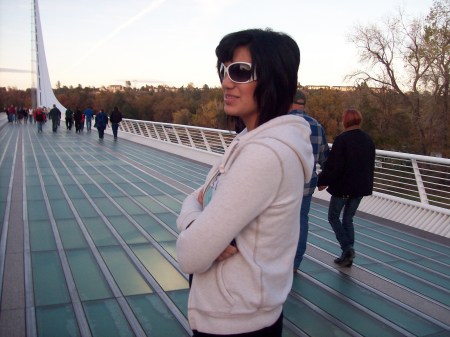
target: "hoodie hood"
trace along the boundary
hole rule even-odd
[[[232,163],[236,153],[245,145],[255,142],[267,142],[269,147],[270,140],[275,140],[281,142],[290,148],[301,163],[304,171],[305,183],[309,182],[312,176],[314,164],[314,160],[310,138],[311,131],[309,125],[303,117],[294,115],[285,115],[273,119],[259,126],[251,131],[244,130],[239,134],[235,138],[228,149],[223,156],[218,169],[219,173],[224,173]]]

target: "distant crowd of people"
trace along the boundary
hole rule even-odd
[[[96,111],[90,106],[83,110],[77,106],[73,111],[69,106],[65,112],[65,119],[66,129],[70,131],[75,124],[75,133],[82,133],[86,125],[87,132],[91,132],[92,126],[92,122],[94,119],[94,128],[97,128],[100,140],[104,138],[104,132],[110,122],[113,133],[114,140],[117,140],[119,125],[123,117],[121,112],[116,105],[108,116],[102,108]],[[52,131],[57,132],[59,126],[62,118],[62,114],[59,108],[54,103],[52,108],[43,107],[39,107],[35,109],[24,107],[11,105],[3,109],[7,114],[8,118],[8,122],[20,124],[29,122],[37,125],[37,132],[41,133],[43,129],[43,125],[48,121],[52,121]]]

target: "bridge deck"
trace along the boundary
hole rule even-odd
[[[47,124],[42,134],[37,134],[35,125],[15,125],[8,123],[0,131],[0,250],[1,293],[0,336],[189,336],[186,305],[188,294],[187,278],[178,268],[174,249],[177,235],[175,221],[185,195],[203,182],[209,166],[120,139],[115,143],[109,135],[99,142],[96,132],[79,134],[61,128],[53,134]],[[450,240],[361,213],[356,218],[357,257],[352,268],[337,268],[332,261],[339,249],[327,219],[325,202],[314,200],[310,215],[310,233],[306,257],[295,277],[292,291],[285,306],[285,336],[450,336]]]

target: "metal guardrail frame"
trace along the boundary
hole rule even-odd
[[[406,202],[419,203],[425,208],[432,209],[439,209],[450,214],[450,159],[433,157],[381,150],[376,150],[375,176],[374,191],[378,194],[401,199]],[[124,119],[120,125],[120,130],[127,133],[177,145],[217,154],[223,154],[236,135],[233,131],[157,122],[128,119]]]

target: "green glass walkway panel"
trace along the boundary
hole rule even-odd
[[[99,187],[98,187],[93,183],[89,184],[83,184],[82,186],[86,193],[92,198],[104,197],[105,196],[103,192],[101,191]],[[91,177],[94,181],[96,181],[95,178]]]
[[[180,201],[175,199],[168,195],[156,195],[155,198],[156,199],[178,215],[181,210],[181,205]],[[186,198],[186,196],[183,197]]]
[[[422,280],[425,280],[435,285],[440,286],[444,288],[450,284],[450,278],[442,275],[438,273],[428,269],[422,268],[419,266],[413,264],[406,261],[393,261],[390,265],[409,274],[417,277]],[[450,269],[448,265],[445,269]]]
[[[105,262],[112,274],[123,295],[126,296],[142,294],[152,293],[152,290],[143,277],[139,272],[125,253],[121,247],[101,247],[99,250]]]
[[[141,190],[140,189],[140,185],[139,188],[137,186],[133,185],[129,182],[121,182],[123,183],[119,183],[116,185],[120,188],[127,194],[134,197],[141,196],[145,196],[145,193]]]
[[[387,320],[394,322],[397,325],[417,336],[430,336],[441,331],[442,328],[426,320],[401,306],[390,301],[386,298],[354,282],[349,278],[335,272],[329,270],[325,267],[308,259],[304,259],[302,263],[302,270],[311,277],[319,281],[330,288],[341,294],[345,297],[361,305]],[[304,282],[303,278],[298,282]]]
[[[357,236],[359,244],[365,244],[372,247],[376,248],[400,258],[408,260],[415,257],[415,256],[420,255],[427,257],[431,257],[436,255],[436,253],[429,250],[421,249],[417,247],[417,251],[414,247],[409,246],[406,250],[399,241],[398,245],[388,243],[388,238],[381,238],[377,237],[372,233],[369,235],[365,235],[357,232]],[[356,231],[358,231],[360,227],[356,227]]]
[[[116,197],[120,197],[124,196],[123,192],[111,183],[107,182],[105,182],[105,183],[101,185],[102,189],[106,192],[105,193],[111,197],[115,198]]]
[[[64,195],[60,186],[52,185],[54,186],[48,186],[46,187],[47,195],[50,200],[59,200],[64,198]],[[28,190],[27,193],[28,195]]]
[[[155,214],[158,218],[166,224],[170,226],[174,231],[177,231],[177,227],[176,223],[177,215],[167,212],[165,213],[159,213]]]
[[[32,185],[26,184],[26,188],[27,200],[30,201],[40,201],[44,200],[44,197],[42,189],[40,185]]]
[[[95,204],[106,217],[109,217],[118,216],[122,214],[118,208],[117,208],[113,202],[107,198],[94,198],[93,201]]]
[[[147,195],[152,196],[161,195],[161,191],[155,188],[154,186],[150,185],[149,184],[148,179],[147,181],[145,176],[139,186]]]
[[[91,332],[93,337],[130,337],[135,336],[130,327],[126,318],[120,308],[120,307],[115,299],[108,299],[106,300],[88,301],[83,303],[84,308]]]
[[[76,185],[72,177],[68,174],[63,174],[58,176],[61,182],[66,189],[70,191],[73,190],[69,187],[68,189],[68,186],[76,186]],[[75,195],[74,198],[76,197]]]
[[[327,319],[322,316],[316,311],[305,304],[290,297],[289,296],[283,308],[284,319],[287,319],[309,336],[344,337],[351,337],[353,335],[343,329],[338,327]]]
[[[82,185],[84,184],[88,184],[92,182],[90,177],[88,176],[83,172],[80,173],[82,174],[73,174],[73,172],[72,172],[74,179],[76,182]]]
[[[187,306],[189,294],[189,289],[187,288],[185,289],[181,289],[179,290],[166,292],[166,293],[175,304],[185,317],[187,319],[188,315],[187,310]]]
[[[116,239],[102,219],[99,217],[94,218],[89,218],[83,219],[83,223],[87,229],[92,239],[97,247],[104,246],[117,245],[119,244]]]
[[[56,251],[48,251],[46,252],[38,252],[32,253],[33,285],[36,306],[70,303],[70,299],[59,257]]]
[[[363,336],[368,337],[379,337],[404,336],[404,334],[390,327],[374,317],[356,307],[349,301],[324,291],[323,288],[316,286],[306,278],[294,277],[293,290],[306,300],[325,311],[327,313]]]
[[[73,219],[73,213],[68,203],[65,199],[59,199],[57,200],[50,200],[50,204],[52,212],[54,218],[58,220],[67,219]]]
[[[117,185],[123,185],[120,187],[126,187],[125,178],[119,175],[114,172],[112,174],[111,171],[108,175],[109,180],[113,183]]]
[[[106,280],[90,250],[86,249],[79,249],[77,250],[68,250],[66,253],[79,296],[82,301],[104,299],[113,297],[113,295]]]
[[[48,214],[45,202],[42,200],[34,200],[28,202],[28,219],[31,220],[48,220]]]
[[[446,289],[439,288],[415,278],[410,278],[407,274],[399,273],[394,271],[388,266],[383,265],[379,264],[364,266],[371,271],[406,287],[438,302],[450,307],[450,292]]]
[[[363,220],[358,220],[358,224],[357,229],[359,234],[364,234],[370,237],[374,237],[386,244],[390,244],[393,246],[405,249],[419,255],[426,256],[433,258],[437,254],[448,254],[450,250],[449,248],[436,243],[434,243],[422,238],[409,235],[400,235],[399,232],[392,229],[388,230],[381,226],[375,227],[368,227],[365,225],[369,222],[362,219]]]
[[[164,290],[165,292],[175,290],[184,289],[188,288],[188,282],[175,268],[171,263],[167,260],[150,244],[143,244],[139,245],[134,245],[130,247],[152,276]]]
[[[134,215],[133,217],[140,226],[158,242],[163,241],[167,241],[176,240],[176,237],[159,223],[156,219],[151,216],[147,214],[141,215]]]
[[[161,246],[175,259],[177,258],[176,253],[176,240],[174,240],[170,241],[160,242]]]
[[[113,200],[121,206],[127,214],[131,215],[146,214],[146,210],[145,210],[137,203],[131,199],[127,197],[117,197]]]
[[[424,258],[420,258],[414,261],[417,263],[422,266],[426,268],[429,268],[442,274],[448,276],[446,277],[450,277],[450,256],[441,255],[432,259]]]
[[[59,306],[37,307],[36,310],[37,332],[38,337],[58,336],[71,337],[76,337],[81,336],[78,327],[73,309],[71,305],[57,305]]]
[[[144,196],[140,197],[136,197],[135,200],[137,201],[150,212],[154,214],[167,212],[167,209],[165,208],[152,198],[153,197],[147,196]]]
[[[54,175],[52,174],[48,174],[46,175],[42,175],[42,179],[43,181],[45,186],[48,186],[57,185],[58,183]]]
[[[97,217],[99,215],[98,214],[95,209],[87,199],[73,199],[72,201],[75,208],[80,217],[85,218]]]
[[[109,183],[105,176],[96,172],[96,173],[90,175],[91,179],[101,186],[103,189],[105,184],[109,184]],[[86,184],[88,186],[92,184],[90,184]],[[96,186],[93,184],[91,185],[93,185]]]
[[[116,230],[122,238],[128,245],[132,244],[147,243],[148,241],[147,239],[134,225],[126,216],[121,215],[121,216],[108,217],[108,219],[112,225]]]
[[[78,224],[74,218],[70,219],[66,219],[56,220],[56,223],[58,230],[63,246],[65,250],[72,249],[82,248],[86,248],[87,244],[82,232]]]
[[[141,325],[148,336],[178,336],[176,337],[190,336],[186,330],[182,327],[173,315],[167,308],[160,298],[154,294],[148,294],[150,295],[132,296],[127,297],[127,300]]]
[[[0,199],[0,233],[1,233],[3,226],[4,219],[6,212],[6,207],[7,203],[5,201],[1,201]],[[3,199],[1,200],[7,200],[5,199],[7,198]]]
[[[40,182],[39,177],[37,174],[31,174],[26,176],[26,185],[29,186],[40,186]]]
[[[31,251],[40,251],[55,250],[56,246],[50,221],[48,220],[31,220],[28,222],[30,241],[30,247]]]
[[[74,201],[78,199],[82,199],[86,197],[85,196],[80,188],[74,183],[68,184],[64,184],[66,183],[62,182],[64,186],[65,190],[72,201]]]

